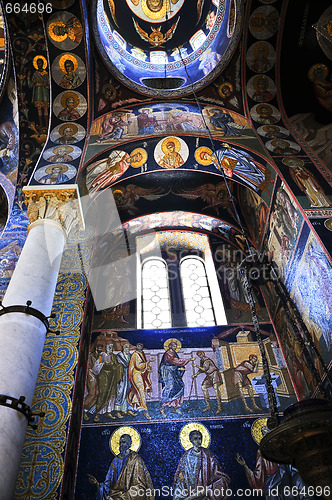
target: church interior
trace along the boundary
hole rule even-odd
[[[327,0],[38,0],[33,2],[1,0],[0,5],[0,199],[0,499],[53,500],[130,500],[139,499],[214,500],[247,498],[284,499],[332,498],[332,272],[332,4]]]

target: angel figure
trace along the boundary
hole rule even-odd
[[[116,205],[119,210],[125,210],[132,215],[136,215],[139,211],[135,205],[135,203],[138,199],[143,198],[147,200],[152,201],[156,200],[163,196],[167,195],[169,191],[165,192],[165,190],[161,188],[143,188],[133,184],[128,184],[127,186],[116,189],[113,190],[113,194]]]
[[[204,201],[207,205],[202,209],[202,213],[204,211],[212,210],[219,215],[219,208],[226,209],[233,218],[234,216],[230,202],[230,195],[225,184],[226,183],[221,182],[215,185],[213,184],[204,184],[195,188],[191,189],[181,189],[174,193],[175,195],[180,196],[187,199],[195,200],[199,198]]]
[[[176,21],[164,35],[161,31],[161,25],[156,29],[151,26],[150,27],[153,33],[149,34],[144,31],[134,19],[133,20],[134,25],[136,30],[142,39],[151,44],[151,46],[156,47],[160,46],[172,38],[177,27],[180,17]]]

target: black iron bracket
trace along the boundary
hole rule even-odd
[[[58,331],[54,331],[50,329],[49,318],[54,318],[56,314],[52,313],[48,318],[40,311],[36,309],[31,307],[32,301],[28,300],[26,303],[26,306],[21,305],[3,306],[2,301],[0,301],[0,316],[8,313],[12,313],[19,312],[27,314],[34,316],[42,322],[46,328],[46,333],[53,333],[59,336],[60,332]]]
[[[14,409],[19,412],[23,414],[28,420],[28,425],[32,427],[33,429],[37,429],[38,425],[34,423],[36,417],[44,418],[46,412],[37,412],[33,413],[31,409],[25,402],[25,397],[21,395],[19,399],[9,396],[0,393],[0,406],[5,406]]]

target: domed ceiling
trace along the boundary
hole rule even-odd
[[[96,0],[95,6],[94,27],[95,37],[101,53],[107,65],[119,80],[136,91],[152,96],[172,97],[187,94],[208,84],[227,64],[236,46],[240,34],[241,12],[239,0]]]

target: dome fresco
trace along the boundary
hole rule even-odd
[[[241,19],[241,9],[239,0],[96,0],[95,7],[96,11],[94,31],[97,44],[106,64],[119,79],[130,88],[147,95],[170,96],[185,95],[206,85],[225,67],[235,48],[240,33]]]

